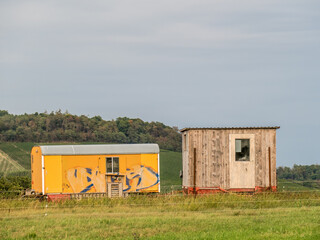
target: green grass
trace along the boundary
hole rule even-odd
[[[36,211],[23,214],[19,213],[14,213],[2,220],[0,235],[1,239],[46,239],[49,237],[51,239],[278,239],[312,239],[316,240],[320,238],[319,222],[320,218],[318,213],[320,210],[319,206],[310,208],[294,209],[285,208],[268,210],[251,210],[220,212],[213,211],[201,212],[157,212],[159,211],[147,212],[143,211],[124,213],[115,213],[96,208],[71,210],[62,210]]]
[[[9,142],[1,142],[0,145],[0,150],[2,150],[4,152],[19,164],[24,168],[27,170],[30,170],[31,166],[30,159],[30,155],[32,147],[36,144],[28,142],[25,143]]]
[[[200,196],[196,198],[187,196],[163,196],[157,197],[137,196],[124,199],[90,199],[75,201],[67,201],[60,203],[50,203],[31,200],[0,200],[0,239],[11,239],[48,238],[55,239],[320,239],[320,194],[314,193],[295,194],[291,193],[273,193],[252,195],[220,194],[209,196]]]
[[[165,150],[161,150],[160,155],[160,172],[161,192],[167,192],[171,190],[171,189],[175,190],[177,189],[181,190],[181,179],[179,176],[180,170],[182,170],[182,157],[180,152],[174,152]]]
[[[1,150],[0,155],[0,173],[4,175],[6,175],[13,172],[17,172],[24,171],[24,168],[15,161],[13,160],[7,155],[3,152]]]
[[[278,179],[277,182],[278,186],[277,190],[281,192],[282,191],[312,191],[319,190],[320,192],[320,185],[319,181],[299,181],[287,179]],[[306,186],[307,184],[311,186]]]

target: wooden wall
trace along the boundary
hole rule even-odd
[[[220,187],[224,189],[230,189],[230,159],[229,155],[230,149],[229,134],[254,134],[255,150],[255,185],[259,187],[269,187],[269,156],[268,149],[271,149],[271,181],[272,186],[276,186],[276,129],[192,129],[182,132],[183,138],[182,148],[183,162],[183,187],[194,187],[194,147],[196,150],[196,187]]]

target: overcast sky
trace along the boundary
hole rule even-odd
[[[63,110],[73,114],[94,116],[99,115],[108,120],[123,116],[150,121],[159,121],[171,126],[186,127],[242,126],[281,126],[277,133],[277,165],[310,164],[320,164],[319,150],[320,120],[320,0],[262,0],[250,1],[226,0],[136,1],[94,1],[31,1],[0,0],[0,109],[16,114]]]

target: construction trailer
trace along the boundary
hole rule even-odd
[[[47,195],[49,199],[64,198],[80,198],[84,196],[109,196],[107,197],[122,196],[124,194],[141,192],[148,193],[160,192],[159,146],[156,144],[100,144],[98,145],[58,145],[36,146],[32,148],[31,155],[32,191],[36,194]]]
[[[275,191],[277,186],[276,175],[276,130],[281,127],[247,127],[245,128],[185,128],[181,130],[182,136],[183,181],[182,182],[184,192],[193,194],[202,193],[229,192],[229,191],[240,192],[250,192],[270,190]]]

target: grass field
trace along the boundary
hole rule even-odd
[[[130,197],[126,199],[92,199],[54,203],[41,202],[33,200],[26,200],[0,201],[0,239],[29,239],[33,238],[40,239],[44,238],[59,239],[320,239],[320,194],[313,193],[295,194],[281,193],[276,194],[241,195],[229,194],[218,194],[210,196],[186,197],[181,196],[151,197],[144,196]]]
[[[320,188],[318,186],[312,187],[304,186],[303,184],[305,183],[302,181],[297,181],[285,179],[278,179],[277,182],[278,188],[277,186],[277,191],[312,191],[319,190],[320,192]],[[316,183],[316,181],[313,182]]]
[[[182,170],[182,157],[180,152],[174,152],[165,150],[161,150],[160,155],[160,173],[161,191],[163,192],[167,192],[171,190],[181,189],[181,183],[182,185],[181,179],[179,176],[180,170]]]

